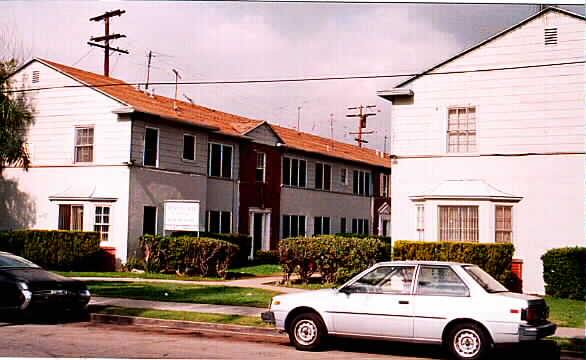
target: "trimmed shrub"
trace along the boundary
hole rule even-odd
[[[43,230],[20,230],[0,234],[0,250],[9,252],[23,257],[45,268],[53,270],[79,271],[80,270],[94,270],[98,266],[100,255],[100,242],[99,233],[95,232],[63,231]]]
[[[514,248],[513,244],[491,243],[453,242],[431,242],[409,241],[395,241],[393,249],[393,260],[413,260],[446,261],[476,264],[508,288],[513,288],[517,280],[511,269]]]
[[[541,258],[543,262],[543,276],[547,295],[578,300],[584,300],[586,293],[586,247],[568,247],[566,248],[560,248],[547,251]]]
[[[198,232],[177,231],[170,234],[173,237],[179,237],[183,236],[196,237],[204,237],[226,241],[238,246],[239,249],[232,263],[233,267],[243,266],[247,263],[251,250],[252,239],[249,235],[236,233],[220,233]]]
[[[388,259],[385,243],[380,240],[372,238],[358,238],[328,235],[309,238],[292,238],[281,240],[279,248],[280,262],[285,274],[285,281],[289,281],[292,274],[296,272],[302,282],[307,283],[314,272],[319,272],[324,282],[341,284],[346,281],[352,276],[379,261]]]
[[[155,235],[146,235],[140,238],[140,242],[144,255],[144,267],[146,272],[169,272],[197,274],[204,276],[217,275],[221,277],[226,277],[228,268],[232,265],[232,262],[239,250],[238,246],[230,243],[226,241],[204,237],[196,237],[184,236],[178,237]]]

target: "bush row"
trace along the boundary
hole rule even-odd
[[[586,293],[586,278],[585,274],[586,268],[586,248],[582,247],[569,247],[565,248],[553,249],[546,252],[541,258],[543,262],[543,274],[545,285],[546,294],[552,296],[580,300],[584,300]]]
[[[322,281],[330,283],[342,283],[346,281],[352,276],[379,261],[388,260],[388,246],[382,241],[378,239],[366,238],[345,237],[332,235],[327,235],[309,238],[301,237],[284,239],[279,242],[279,260],[285,274],[284,280],[288,282],[292,274],[296,273],[303,283],[307,283],[314,272],[321,273]]]
[[[177,231],[170,234],[173,237],[179,237],[183,236],[196,237],[204,237],[226,241],[239,247],[238,251],[232,262],[232,266],[243,266],[247,263],[251,248],[251,237],[245,234],[231,233],[220,233],[198,232]]]
[[[95,232],[62,231],[42,230],[19,230],[10,232],[0,233],[0,250],[9,252],[23,257],[45,268],[55,270],[73,271],[94,270],[99,264],[101,254],[99,233]]]
[[[180,236],[179,237],[155,235],[146,235],[140,238],[140,244],[143,250],[144,258],[145,271],[150,272],[174,272],[192,274],[199,274],[203,276],[217,275],[226,278],[227,271],[238,252],[239,247],[226,241],[204,237]]]
[[[491,243],[447,242],[395,241],[392,255],[394,260],[414,260],[447,261],[476,264],[490,274],[509,289],[518,287],[518,280],[511,270],[512,260],[514,249],[513,244]]]

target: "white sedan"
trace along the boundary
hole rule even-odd
[[[280,295],[273,298],[269,311],[262,313],[262,320],[275,324],[277,328],[288,333],[291,342],[299,350],[316,350],[325,336],[341,336],[414,342],[443,344],[456,359],[476,360],[484,357],[494,345],[538,340],[555,332],[556,326],[547,320],[548,308],[542,298],[509,292],[506,288],[476,265],[444,262],[408,261],[379,263],[361,273],[339,288]]]

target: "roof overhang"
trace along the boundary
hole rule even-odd
[[[112,110],[112,113],[121,115],[126,114],[132,114],[134,113],[139,114],[143,114],[156,117],[163,119],[167,121],[174,122],[183,125],[188,125],[192,127],[203,129],[210,131],[219,131],[220,128],[212,126],[201,124],[195,123],[188,120],[178,118],[162,116],[162,115],[138,109],[131,106],[125,106]]]
[[[402,97],[411,97],[415,94],[414,93],[411,89],[403,88],[392,88],[394,89],[387,90],[383,90],[377,91],[377,96],[378,96],[385,99],[389,101],[393,101],[395,98]]]
[[[481,201],[504,202],[518,202],[524,198],[504,192],[487,183],[482,180],[449,180],[443,182],[429,191],[419,194],[409,196],[410,200],[415,202],[419,201],[434,200],[458,200]]]

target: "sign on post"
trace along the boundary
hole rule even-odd
[[[164,202],[164,230],[175,231],[200,231],[199,224],[199,219],[200,205],[198,200],[169,200]]]

